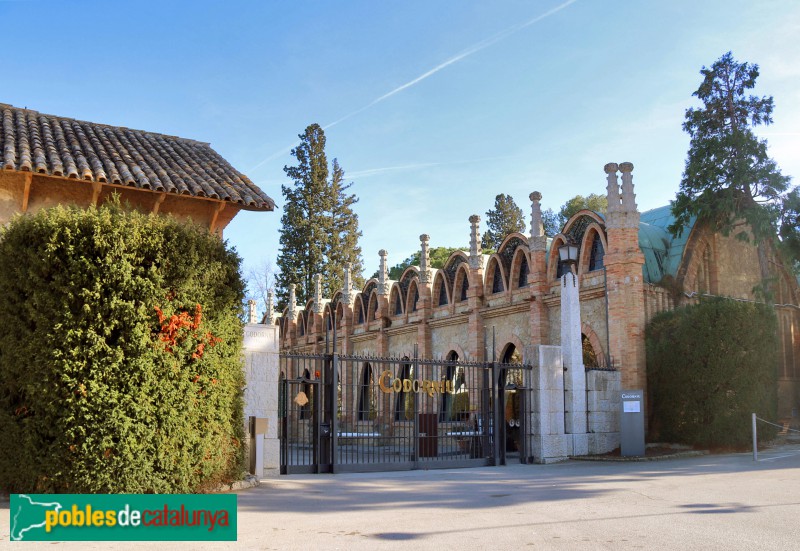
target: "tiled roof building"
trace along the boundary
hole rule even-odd
[[[0,103],[0,222],[5,222],[16,212],[23,212],[56,203],[96,204],[104,195],[117,192],[134,207],[155,212],[169,212],[208,224],[212,230],[221,230],[240,209],[271,211],[275,205],[273,200],[205,143],[183,138],[43,114],[36,111]]]

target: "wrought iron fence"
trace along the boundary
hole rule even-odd
[[[502,464],[514,454],[523,462],[528,461],[531,404],[530,366],[480,362],[326,354],[315,355],[285,354],[281,357],[281,373],[285,376],[281,384],[281,473],[424,469]]]

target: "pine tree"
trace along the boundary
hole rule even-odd
[[[361,252],[358,242],[361,233],[358,228],[358,218],[352,207],[358,200],[356,196],[347,192],[351,184],[344,184],[344,171],[334,158],[330,172],[325,151],[326,140],[323,129],[317,124],[311,124],[300,137],[300,144],[291,151],[298,165],[284,167],[285,174],[294,181],[291,185],[281,186],[285,202],[280,231],[280,250],[277,261],[279,272],[276,278],[279,307],[287,305],[289,284],[296,284],[296,301],[302,305],[314,295],[314,275],[320,272],[323,276],[323,296],[328,298],[343,285],[344,265],[351,263],[356,284],[360,284],[362,267]]]
[[[741,221],[746,222],[759,249],[762,273],[765,279],[769,271],[764,250],[760,245],[775,238],[779,232],[782,239],[796,242],[796,194],[790,190],[790,178],[781,174],[777,164],[767,154],[767,141],[757,137],[753,130],[755,126],[772,124],[773,97],[746,95],[746,91],[754,88],[759,72],[757,64],[738,63],[729,51],[709,68],[702,68],[703,82],[693,95],[703,102],[703,107],[686,110],[683,128],[690,136],[690,146],[680,188],[671,207],[676,222],[668,229],[678,236],[694,217],[726,235],[736,229],[738,238],[749,242],[749,233],[737,225]]]
[[[497,250],[506,236],[511,233],[516,232],[524,232],[526,228],[525,222],[522,210],[518,207],[513,199],[510,195],[500,194],[495,197],[495,207],[486,212],[487,220],[487,229],[482,238],[482,247]]]

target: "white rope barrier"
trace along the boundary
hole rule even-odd
[[[765,423],[776,427],[789,432],[793,432],[800,433],[800,430],[788,428],[788,427],[767,421],[758,417],[756,417],[756,419]]]
[[[753,461],[759,461],[758,457],[757,428],[757,421],[759,421],[778,428],[784,433],[791,432],[800,433],[800,430],[788,428],[788,425],[780,425],[761,418],[757,417],[756,413],[752,413],[752,427],[753,449]],[[788,454],[790,455],[779,456],[761,460],[763,461],[777,459],[783,457],[787,457],[798,454]]]

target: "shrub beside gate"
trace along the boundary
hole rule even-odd
[[[192,492],[239,476],[244,466],[243,440],[240,306],[243,294],[238,255],[207,230],[164,217],[125,211],[117,202],[86,210],[58,207],[14,219],[0,237],[0,462],[0,486],[9,492]]]
[[[751,415],[754,411],[762,418],[775,419],[777,405],[776,374],[778,363],[777,320],[774,310],[770,306],[718,298],[703,300],[697,304],[662,313],[653,319],[647,328],[647,370],[649,397],[651,408],[650,423],[651,439],[703,446],[745,447],[751,443]],[[774,431],[759,431],[759,437],[770,438]]]

